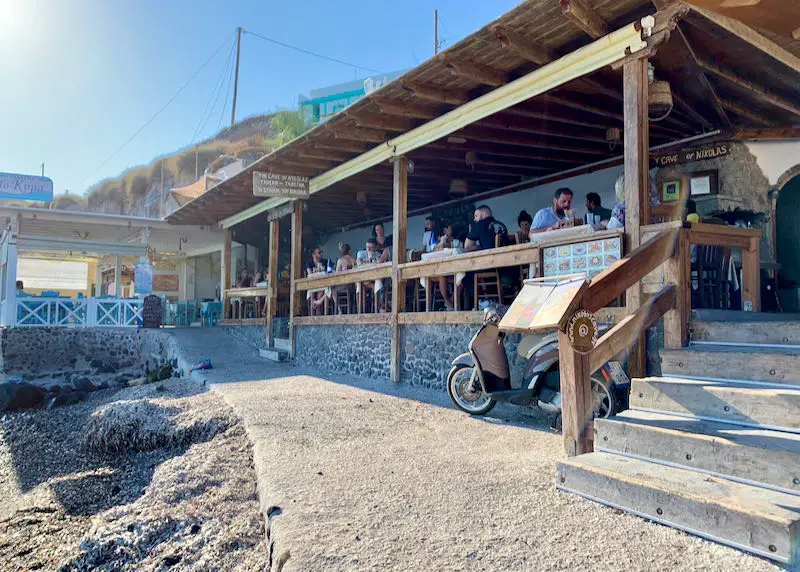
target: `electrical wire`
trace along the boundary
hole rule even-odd
[[[233,54],[235,49],[235,43],[232,43],[228,56],[224,63],[222,70],[207,103],[200,120],[192,136],[190,146],[194,144],[197,139],[202,133],[212,116],[222,93],[224,82],[229,76],[232,63]]]
[[[211,55],[190,77],[147,121],[115,151],[100,163],[94,170],[81,180],[78,186],[82,185],[91,177],[124,149],[171,104],[192,82],[210,63],[229,41],[236,32],[234,30],[225,40]]]
[[[312,56],[325,60],[354,68],[363,70],[374,73],[381,73],[380,70],[354,64],[341,60],[313,52],[312,51],[279,41],[248,30],[243,30],[243,34],[247,34],[274,44]]]
[[[232,82],[233,77],[236,72],[233,61],[231,61],[230,73],[228,75],[227,89],[225,90],[226,94],[225,100],[222,107],[220,111],[220,116],[215,133],[219,133],[221,128],[227,106],[228,100],[231,94],[232,85],[233,81]]]

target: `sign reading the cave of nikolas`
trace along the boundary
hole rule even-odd
[[[259,197],[307,198],[309,197],[309,177],[296,175],[268,172],[263,172],[253,171],[253,195]]]

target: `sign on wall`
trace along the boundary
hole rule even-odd
[[[253,171],[253,195],[259,197],[309,198],[309,177],[287,174]]]
[[[0,172],[0,198],[20,200],[51,202],[53,197],[53,182],[50,178],[46,177]]]
[[[685,163],[713,159],[725,156],[730,152],[730,144],[726,142],[717,144],[698,147],[665,153],[651,155],[651,160],[656,167],[665,167]]]

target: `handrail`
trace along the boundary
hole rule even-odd
[[[314,289],[318,289],[358,282],[367,282],[384,278],[389,278],[391,275],[391,262],[372,264],[359,266],[351,270],[336,272],[329,274],[323,274],[295,280],[295,290],[300,291]]]
[[[596,275],[592,280],[584,296],[584,309],[593,313],[598,311],[669,259],[673,256],[680,230],[676,228],[672,230],[665,230],[647,241],[626,256]]]
[[[226,298],[231,297],[255,297],[270,296],[270,286],[264,286],[262,287],[246,287],[225,289]]]

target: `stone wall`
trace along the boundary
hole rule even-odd
[[[257,349],[266,348],[266,334],[264,325],[224,325],[219,327],[224,329],[225,333],[245,342]]]
[[[22,375],[26,380],[46,377],[67,372],[85,372],[110,373],[122,371],[143,371],[148,367],[153,368],[162,363],[173,361],[179,356],[173,337],[165,332],[132,328],[1,328],[0,333],[0,365],[5,375]]]
[[[364,325],[326,326],[303,326],[295,328],[296,361],[302,365],[328,371],[351,374],[369,378],[389,380],[390,376],[391,338],[391,327],[387,325]]]

